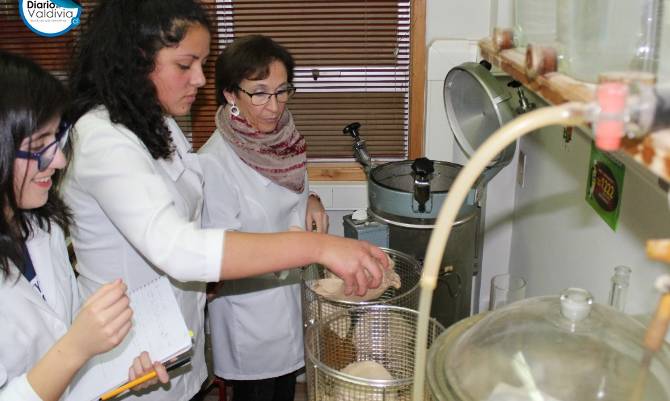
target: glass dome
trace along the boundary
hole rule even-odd
[[[634,390],[644,389],[639,400],[670,401],[670,352],[667,344],[652,358],[649,370],[640,369],[645,350],[642,345],[646,327],[634,319],[608,306],[594,304],[589,292],[579,289],[567,289],[560,297],[552,296],[532,298],[512,304],[495,311],[470,317],[451,327],[438,338],[430,350],[427,368],[428,381],[434,397],[439,400],[476,401],[575,401],[612,400],[631,401]]]

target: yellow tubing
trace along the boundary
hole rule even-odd
[[[413,391],[413,401],[423,401],[426,362],[428,322],[433,291],[436,285],[438,271],[449,236],[450,231],[460,208],[473,184],[491,161],[507,146],[518,138],[537,129],[551,125],[576,125],[585,123],[588,113],[588,105],[583,103],[566,103],[559,106],[542,108],[520,116],[513,120],[496,131],[480,146],[460,172],[450,189],[446,201],[440,211],[433,229],[426,253],[425,262],[420,282],[421,287],[415,351],[415,366],[414,371],[415,377]]]

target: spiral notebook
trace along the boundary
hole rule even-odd
[[[148,351],[152,360],[167,361],[190,350],[192,343],[189,332],[167,277],[163,276],[129,292],[130,305],[134,312],[132,320],[133,327],[120,345],[106,353],[98,355],[90,360],[79,372],[71,384],[68,399],[85,401],[98,399],[103,394],[128,381],[128,371],[134,359],[143,351]]]

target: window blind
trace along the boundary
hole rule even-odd
[[[298,91],[288,104],[300,132],[307,138],[309,159],[339,160],[352,158],[352,139],[343,135],[342,128],[354,120],[362,123],[361,134],[367,141],[370,152],[375,158],[403,159],[407,157],[408,141],[410,18],[410,1],[371,0],[355,1],[312,0],[271,0],[267,1],[247,0],[211,0],[206,2],[214,21],[213,40],[216,44],[211,53],[215,55],[236,37],[252,34],[268,35],[289,49],[296,60],[295,83]],[[214,62],[209,62],[206,68],[208,83],[194,105],[192,122],[194,147],[202,145],[214,129],[213,115],[215,107],[214,78]]]
[[[216,104],[214,81],[215,57],[236,37],[257,33],[268,35],[289,49],[296,60],[295,83],[298,91],[288,104],[300,132],[307,138],[309,158],[313,160],[352,160],[351,139],[343,135],[342,128],[350,122],[358,121],[362,124],[361,135],[367,142],[370,153],[376,158],[402,159],[407,157],[408,143],[410,21],[410,2],[385,0],[340,1],[335,0],[201,0],[212,20],[212,39],[210,60],[204,68],[208,83],[201,90],[189,116],[177,119],[196,149],[205,143],[215,128],[214,119]],[[80,29],[75,29],[62,36],[49,38],[39,36],[28,29],[20,18],[17,0],[0,0],[0,48],[29,57],[59,77],[66,79],[75,39]],[[84,22],[97,1],[82,1]]]

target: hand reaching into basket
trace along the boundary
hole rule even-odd
[[[365,241],[361,241],[329,235],[324,235],[328,242],[321,247],[322,251],[318,261],[344,281],[344,295],[355,294],[362,297],[369,289],[378,288],[381,284],[384,276],[384,272],[390,268],[389,260],[384,252],[377,247]]]
[[[379,248],[365,241],[354,240],[330,235],[321,235],[321,253],[318,261],[341,280],[339,292],[346,296],[365,296],[368,290],[380,289],[386,277],[389,284],[378,294],[369,299],[377,298],[395,281],[387,276],[389,272],[394,273],[391,259]],[[288,231],[304,231],[298,227],[291,226]],[[398,288],[400,278],[397,276]]]
[[[346,294],[344,281],[338,277],[327,277],[316,281],[313,285],[312,289],[318,294],[330,300],[355,302],[375,300],[383,295],[386,290],[392,287],[396,289],[401,289],[401,280],[399,275],[395,272],[393,260],[387,255],[389,264],[389,268],[385,270],[382,279],[382,283],[376,288],[368,290],[365,294],[361,296],[353,294]]]

